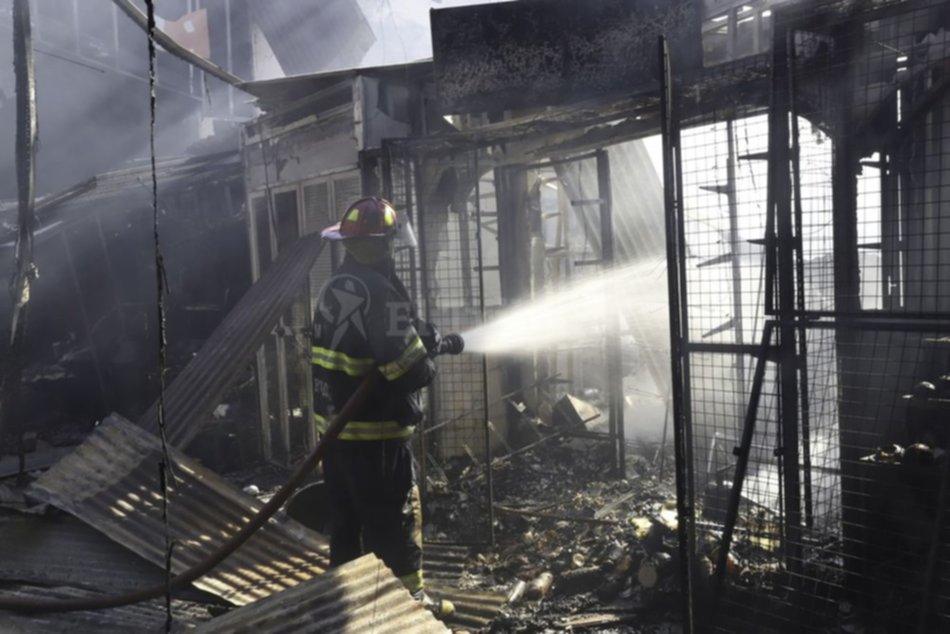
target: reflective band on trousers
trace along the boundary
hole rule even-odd
[[[422,570],[417,570],[412,573],[398,577],[398,579],[406,588],[411,594],[423,589],[424,585]]]
[[[317,346],[312,346],[312,364],[322,367],[329,370],[343,372],[350,376],[364,376],[370,372],[376,362],[371,358],[357,358],[351,357],[343,353]]]
[[[337,438],[344,440],[378,440],[401,439],[411,437],[414,431],[414,426],[404,426],[395,421],[350,421]],[[328,427],[328,420],[324,417],[315,413],[314,418],[318,433],[325,433]]]
[[[396,380],[408,372],[415,364],[426,356],[427,352],[421,339],[417,335],[415,338],[401,355],[396,359],[383,365],[379,366],[379,370],[388,381]]]

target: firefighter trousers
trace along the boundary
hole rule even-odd
[[[422,557],[421,508],[418,488],[415,483],[410,438],[372,441],[338,440],[332,444],[324,460],[324,476],[328,492],[331,565],[337,566],[371,551],[384,562],[412,593],[422,589]]]

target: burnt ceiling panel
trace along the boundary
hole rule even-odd
[[[692,0],[523,0],[518,2],[471,6],[431,11],[434,60],[440,105],[445,112],[497,111],[563,104],[600,96],[624,94],[655,87],[658,74],[658,36],[666,35],[677,72],[702,66],[700,27],[701,4]]]

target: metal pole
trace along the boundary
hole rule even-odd
[[[232,11],[231,0],[224,0],[225,26],[226,52],[226,69],[229,73],[233,71],[233,57],[232,32]],[[227,89],[228,101],[228,113],[230,117],[234,117],[234,95],[235,89],[233,85],[229,84]]]
[[[943,530],[947,504],[948,490],[950,486],[950,465],[945,459],[940,469],[940,483],[936,505],[936,513],[931,532],[926,565],[922,583],[920,610],[918,615],[917,634],[925,634],[929,629],[937,566],[942,544],[941,534]]]
[[[773,103],[769,118],[770,136],[769,184],[773,191],[774,216],[777,232],[778,309],[781,315],[792,317],[796,314],[794,254],[795,249],[792,221],[788,116],[790,107],[787,81],[789,34],[788,29],[776,30],[772,56]],[[779,452],[781,458],[784,495],[785,528],[784,543],[787,566],[794,578],[802,565],[801,546],[801,486],[799,469],[798,388],[798,376],[797,327],[784,320],[780,330],[779,349],[781,446]]]
[[[665,459],[667,441],[671,403],[671,398],[669,393],[666,398],[664,417],[664,423],[661,442],[659,449],[659,457],[658,480],[663,481],[665,474],[665,467],[666,457]]]
[[[421,186],[423,182],[422,170],[418,167],[416,158],[404,146],[401,151],[403,158],[402,162],[403,174],[405,213],[411,222],[421,227],[423,220],[419,214],[415,213],[416,201],[414,201],[414,188],[419,187],[418,191],[422,192]],[[416,249],[409,249],[408,254],[410,277],[409,288],[412,302],[418,306],[419,292],[419,275],[417,271],[416,254]],[[425,293],[426,317],[428,318],[429,299],[427,289],[423,288]],[[423,270],[423,279],[427,279],[425,270]]]
[[[424,216],[424,205],[421,193],[425,191],[422,177],[424,170],[417,168],[415,172],[415,183],[405,177],[406,194],[405,201],[407,216],[411,202],[409,189],[414,186],[420,194],[418,198],[418,212],[415,218],[410,218],[417,226],[419,233],[419,259],[421,268],[422,306],[425,319],[429,321],[431,313],[430,295],[428,291],[428,261],[427,257],[428,239]],[[425,416],[422,421],[419,432],[418,438],[423,457],[420,461],[420,501],[424,504],[427,492],[427,462],[424,458],[428,451],[426,433],[426,429],[429,424],[429,417]],[[438,410],[437,376],[436,381],[427,389],[429,414],[434,415]],[[416,304],[416,283],[414,250],[409,252],[410,266],[413,272],[411,276],[412,300]],[[398,202],[388,198],[394,205]],[[405,160],[407,164],[415,161]]]
[[[857,243],[857,163],[855,131],[851,127],[854,111],[855,57],[865,34],[863,23],[857,21],[834,29],[836,55],[832,66],[834,82],[830,105],[836,116],[834,129],[840,132],[832,136],[832,218],[834,289],[833,323],[837,326],[834,331],[837,371],[840,376],[856,376],[852,381],[839,381],[838,395],[839,451],[838,462],[842,471],[839,483],[841,499],[841,521],[844,552],[845,589],[849,592],[864,593],[867,583],[862,542],[865,538],[864,519],[868,510],[868,500],[862,486],[858,484],[865,473],[855,461],[861,457],[860,442],[865,432],[862,402],[870,386],[868,374],[861,366],[865,361],[855,358],[855,350],[866,349],[867,334],[855,327],[852,319],[860,313],[860,276]],[[902,165],[902,186],[910,175]],[[891,144],[885,139],[881,146],[885,148]],[[900,196],[906,196],[906,191],[901,187]],[[905,250],[907,233],[903,233]]]
[[[615,437],[615,462],[616,472],[619,478],[625,478],[625,445],[622,353],[620,331],[620,314],[618,310],[615,314],[608,314],[606,348],[608,379],[609,401],[609,418]],[[596,154],[598,185],[598,194],[600,202],[601,253],[604,264],[608,270],[615,264],[614,242],[612,218],[612,201],[609,156],[607,150],[601,149]],[[622,289],[610,289],[610,292],[622,292]],[[614,313],[609,301],[608,312]]]
[[[736,166],[737,160],[735,130],[735,121],[731,119],[727,121],[727,140],[728,144],[727,163],[727,196],[729,216],[729,241],[732,252],[731,259],[731,267],[733,291],[733,327],[735,335],[735,342],[740,345],[744,344],[742,292],[742,269],[739,258],[741,243],[741,239],[738,228],[738,211],[736,177]],[[742,390],[745,385],[745,354],[736,354],[736,391]],[[739,414],[741,417],[741,405],[739,405]]]
[[[664,189],[671,342],[671,385],[675,452],[680,576],[683,583],[683,623],[686,634],[695,632],[694,609],[695,593],[692,562],[695,551],[695,535],[691,528],[693,516],[692,491],[692,465],[688,434],[686,388],[686,369],[684,365],[684,336],[686,324],[681,305],[682,284],[680,262],[685,257],[680,240],[681,209],[679,205],[678,138],[673,121],[672,82],[668,44],[662,35],[659,39],[661,122],[663,153]]]
[[[748,406],[745,416],[741,441],[735,452],[737,459],[722,537],[720,542],[715,572],[712,609],[713,617],[718,607],[718,599],[721,595],[722,583],[725,574],[730,546],[738,516],[743,483],[747,470],[765,373],[766,364],[774,325],[772,321],[767,321],[765,325],[759,349],[759,355],[755,368]]]
[[[35,219],[34,207],[35,189],[35,160],[37,140],[37,122],[34,69],[29,0],[15,0],[13,8],[14,70],[15,74],[17,118],[16,145],[17,179],[19,207],[15,256],[16,270],[10,286],[13,306],[10,330],[9,350],[4,365],[2,389],[0,396],[0,430],[6,427],[10,432],[11,423],[18,418],[21,376],[22,376],[25,330],[32,281],[36,276],[36,268],[33,259],[33,239]],[[23,467],[22,442],[20,444],[20,462]]]
[[[789,38],[787,61],[789,104],[791,127],[791,166],[795,239],[794,244],[797,305],[797,309],[802,312],[806,311],[803,229],[803,216],[801,182],[799,129],[796,99],[795,68],[795,50],[793,39]],[[806,330],[803,324],[798,328],[798,368],[799,372],[802,460],[802,473],[804,480],[804,503],[805,525],[811,529],[814,524],[809,391],[808,386],[808,362]]]
[[[487,459],[486,480],[486,485],[488,489],[488,509],[490,542],[493,547],[496,540],[494,519],[495,515],[492,462],[493,456],[490,433],[488,385],[487,355],[482,354],[481,362],[483,389],[483,404],[485,420],[484,427]],[[475,200],[476,238],[479,278],[479,307],[481,322],[486,322],[482,234],[480,174],[478,147],[473,149],[473,169],[475,181]]]

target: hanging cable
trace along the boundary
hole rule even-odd
[[[13,6],[14,64],[16,91],[16,172],[18,195],[17,235],[15,245],[15,272],[10,282],[11,302],[13,306],[10,328],[10,337],[5,357],[0,359],[0,430],[9,433],[15,431],[18,437],[19,472],[22,476],[24,469],[23,432],[18,426],[21,379],[24,362],[26,325],[32,282],[38,276],[33,257],[33,242],[35,223],[35,169],[37,141],[37,120],[30,8],[27,0],[17,0]]]
[[[170,633],[173,621],[171,594],[173,543],[170,530],[169,513],[169,487],[174,483],[169,456],[165,423],[165,382],[167,342],[165,297],[167,286],[159,230],[158,188],[155,143],[156,112],[155,71],[156,54],[155,37],[155,23],[154,0],[146,0],[147,20],[149,110],[149,141],[153,222],[153,239],[156,276],[158,339],[159,393],[157,414],[161,449],[161,460],[159,464],[159,477],[162,502],[162,519],[164,538],[165,609],[166,613],[165,632]]]

